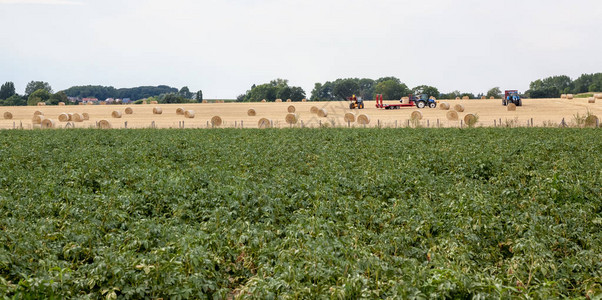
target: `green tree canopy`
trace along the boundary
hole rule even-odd
[[[411,92],[405,84],[401,83],[394,79],[387,79],[389,80],[382,81],[376,84],[375,91],[378,94],[382,94],[384,99],[392,100],[393,99],[400,99],[405,96],[406,96]]]
[[[187,86],[183,86],[178,93],[181,96],[188,99],[192,98],[192,94]]]
[[[426,85],[422,85],[415,87],[412,89],[412,93],[416,95],[428,94],[426,95],[429,97],[434,97],[439,98],[440,94],[439,90],[435,87]]]
[[[5,82],[0,88],[0,99],[7,99],[11,97],[16,94],[15,87],[13,82]]]
[[[486,95],[487,98],[493,97],[497,99],[501,99],[503,96],[501,91],[499,87],[494,87],[489,90]]]
[[[58,105],[59,102],[68,103],[69,103],[67,95],[62,91],[60,91],[56,93],[51,95],[50,96],[47,102],[48,102],[49,105]]]
[[[293,101],[300,101],[305,98],[305,91],[300,87],[288,86],[288,80],[282,79],[277,79],[264,84],[254,85],[243,95],[237,96],[237,101],[256,102],[266,99],[266,101],[272,102],[278,99],[290,99]]]
[[[344,100],[348,97],[350,97],[354,94],[360,96],[360,86],[358,80],[350,78],[335,82],[333,93],[337,100]]]
[[[49,83],[41,81],[32,81],[27,84],[25,91],[25,94],[29,96],[30,95],[38,90],[42,89],[47,91],[49,94],[53,92],[51,87]]]
[[[47,90],[43,88],[35,91],[28,96],[27,105],[33,106],[37,105],[38,102],[44,102],[50,99],[51,93]]]
[[[196,92],[195,97],[196,101],[199,103],[201,103],[203,99],[203,95],[202,90],[200,90]]]

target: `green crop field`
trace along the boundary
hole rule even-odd
[[[156,130],[112,130],[0,131],[0,298],[90,298],[176,299],[181,298],[328,298],[335,299],[380,298],[424,299],[443,298],[591,298],[602,298],[602,132],[598,129],[478,129],[428,129]]]

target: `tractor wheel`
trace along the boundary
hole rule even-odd
[[[426,104],[424,101],[418,101],[416,104],[417,108],[423,109],[421,108],[423,108],[427,105]]]
[[[431,102],[430,104],[429,102],[429,107],[432,108],[436,108],[437,105],[436,102]]]
[[[359,109],[364,109],[364,103],[360,103],[362,104],[359,104]]]
[[[503,99],[502,102],[503,106],[507,106],[507,103],[505,99]]]
[[[520,99],[516,102],[518,103],[517,106],[522,106],[522,99]]]

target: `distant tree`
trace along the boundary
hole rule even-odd
[[[331,101],[335,100],[334,91],[334,83],[328,81],[323,84],[319,83],[315,83],[314,88],[311,93],[311,95],[310,99],[313,101]]]
[[[287,86],[283,86],[279,88],[278,89],[276,95],[277,98],[280,99],[286,100],[291,98],[292,91],[290,86],[289,88],[288,84]]]
[[[197,91],[197,92],[195,96],[196,102],[201,103],[203,99],[203,95],[202,90],[201,90]]]
[[[160,103],[187,103],[191,102],[191,99],[186,98],[179,94],[179,93],[177,94],[169,94],[165,95],[161,98],[159,100]]]
[[[288,80],[282,79],[277,79],[265,84],[255,85],[242,96],[237,97],[237,101],[256,102],[264,99],[271,102],[275,101],[277,98],[284,99],[291,99],[294,101],[300,101],[305,97],[305,93],[301,87],[288,86]]]
[[[464,92],[466,93],[462,93],[460,96],[460,98],[467,97],[470,99],[476,99],[475,95],[472,93]]]
[[[27,99],[25,99],[19,95],[17,94],[15,94],[10,97],[6,99],[2,100],[0,100],[0,106],[23,106],[27,105]]]
[[[403,97],[409,95],[410,91],[406,85],[394,79],[387,79],[389,80],[382,81],[376,84],[375,91],[378,94],[382,94],[384,99],[400,99]]]
[[[7,99],[11,97],[16,94],[15,88],[13,82],[5,82],[0,88],[0,99]]]
[[[299,87],[294,86],[290,88],[290,99],[295,102],[298,102],[303,100],[306,96],[305,91],[300,87]]]
[[[502,93],[499,87],[494,87],[489,90],[486,95],[487,98],[493,97],[497,99],[501,99],[502,97]]]
[[[50,99],[51,94],[46,89],[42,88],[35,91],[28,96],[27,105],[33,106],[37,105],[38,102],[44,102]]]
[[[592,83],[594,84],[589,85],[588,90],[590,92],[596,92],[600,91],[600,89],[596,83]]]
[[[181,88],[178,94],[183,97],[188,99],[192,98],[192,94],[187,86],[185,86]]]
[[[333,93],[337,101],[338,100],[344,100],[348,97],[350,97],[355,94],[355,95],[359,95],[360,89],[359,83],[355,80],[350,78],[348,79],[343,79],[339,81],[335,82]]]
[[[25,94],[28,96],[40,89],[46,90],[49,94],[53,92],[51,87],[48,82],[38,81],[32,81],[27,84],[25,91]]]
[[[416,95],[428,94],[426,95],[429,97],[434,97],[439,98],[440,94],[439,90],[435,87],[430,86],[426,85],[422,85],[415,87],[412,89],[412,93]]]
[[[399,78],[391,76],[387,76],[389,77],[382,77],[376,80],[376,82],[377,84],[385,81],[389,81],[391,80],[396,82],[397,83],[401,84],[401,80]]]
[[[50,96],[47,102],[48,102],[49,105],[58,105],[59,102],[68,103],[69,103],[67,95],[62,91],[60,91],[56,93],[51,95]]]

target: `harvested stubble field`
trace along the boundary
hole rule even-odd
[[[58,116],[62,113],[89,113],[90,119],[80,123],[70,123],[77,128],[95,127],[100,120],[107,120],[113,128],[125,128],[127,123],[127,128],[150,128],[152,123],[156,128],[197,128],[212,127],[211,120],[214,116],[219,116],[223,121],[222,127],[257,128],[259,119],[265,118],[271,121],[271,126],[278,128],[299,127],[344,127],[348,126],[365,127],[356,123],[348,124],[345,120],[345,113],[364,114],[370,117],[371,122],[366,127],[403,127],[408,125],[412,114],[417,108],[405,108],[397,110],[376,109],[373,101],[366,101],[366,110],[350,110],[347,102],[245,103],[162,104],[156,105],[127,105],[119,106],[107,105],[83,106],[1,107],[4,111],[12,113],[12,119],[0,119],[0,129],[8,129],[16,127],[28,129],[37,127],[32,122],[33,113],[38,110],[43,112],[46,118],[54,119],[59,127],[64,127],[68,123],[58,121]],[[457,103],[464,106],[465,112],[459,112],[458,121],[451,121],[446,118],[446,110],[425,108],[420,110],[424,117],[419,122],[411,124],[423,126],[458,127],[466,114],[475,114],[479,117],[476,126],[492,127],[495,121],[498,126],[501,119],[502,125],[525,126],[533,119],[534,126],[551,126],[560,124],[564,118],[566,123],[570,123],[576,114],[583,115],[589,112],[602,118],[602,101],[588,104],[588,99],[575,99],[570,100],[566,99],[524,99],[522,107],[518,107],[516,111],[509,111],[501,104],[501,100],[439,100],[449,103],[452,111]],[[294,106],[300,121],[294,125],[289,125],[286,120],[290,105]],[[188,118],[175,112],[180,108],[194,111],[194,118]],[[127,107],[132,107],[132,114],[122,114],[121,118],[112,118],[112,111],[124,112]],[[327,117],[322,117],[309,111],[314,106],[327,112]],[[152,114],[155,107],[161,108],[163,114]],[[248,112],[252,107],[256,114],[249,116]],[[396,101],[385,101],[385,103],[396,103]]]
[[[535,298],[599,298],[602,294],[602,140],[598,129],[532,129],[477,128],[397,130],[393,129],[171,130],[62,130],[40,131],[14,130],[0,132],[0,293],[5,298],[122,298],[127,299],[188,298],[321,298],[344,299],[371,298],[431,299],[442,298]]]

